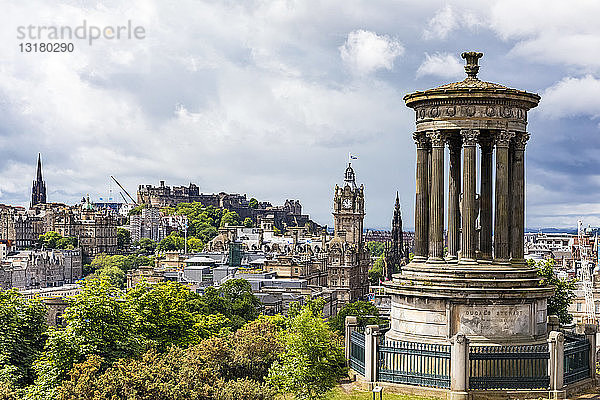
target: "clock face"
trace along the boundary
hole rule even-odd
[[[351,199],[346,198],[348,199],[344,199],[342,204],[344,208],[351,208],[352,203],[351,200]]]

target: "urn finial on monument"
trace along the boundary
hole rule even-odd
[[[462,58],[466,60],[467,64],[465,66],[465,71],[470,79],[478,79],[477,76],[479,69],[478,62],[479,58],[483,57],[483,53],[479,52],[469,51],[471,52],[463,52],[461,55]]]

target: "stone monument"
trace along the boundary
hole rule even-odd
[[[525,164],[525,146],[529,138],[527,130],[527,112],[538,105],[541,96],[478,79],[478,61],[484,54],[476,52],[466,52],[461,55],[466,61],[466,80],[412,93],[404,97],[407,106],[416,110],[416,131],[413,136],[417,148],[416,166],[415,243],[414,260],[384,284],[391,299],[391,328],[386,334],[387,339],[436,343],[445,343],[458,332],[464,333],[472,344],[526,344],[547,343],[547,299],[554,293],[552,288],[540,286],[536,270],[528,267],[524,260]],[[447,254],[444,249],[445,167],[445,149],[449,151],[447,215]],[[480,164],[476,161],[480,148]],[[495,158],[495,184],[493,179]]]

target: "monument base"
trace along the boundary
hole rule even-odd
[[[537,270],[520,264],[496,265],[488,261],[474,265],[411,263],[403,268],[402,273],[394,275],[392,281],[385,282],[386,293],[391,296],[391,329],[385,334],[388,339],[416,342],[445,343],[458,332],[465,333],[473,345],[534,344],[545,343],[547,338],[547,298],[554,294],[551,287],[540,287]]]

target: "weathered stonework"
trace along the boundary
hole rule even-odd
[[[524,197],[524,151],[529,135],[526,131],[528,110],[537,106],[540,99],[539,95],[479,80],[477,60],[483,54],[471,52],[462,54],[468,61],[465,80],[425,91],[414,92],[404,97],[405,103],[416,111],[416,131],[413,135],[417,146],[417,182],[415,216],[415,259],[384,285],[391,298],[391,328],[386,334],[388,339],[445,343],[457,334],[465,334],[473,344],[522,344],[545,343],[547,336],[546,318],[548,297],[552,296],[553,288],[539,286],[537,271],[526,266],[523,259]],[[447,145],[450,153],[448,196],[448,256],[443,256],[445,151]],[[480,172],[477,165],[477,151],[481,151]],[[478,176],[480,180],[480,193],[476,193]]]

